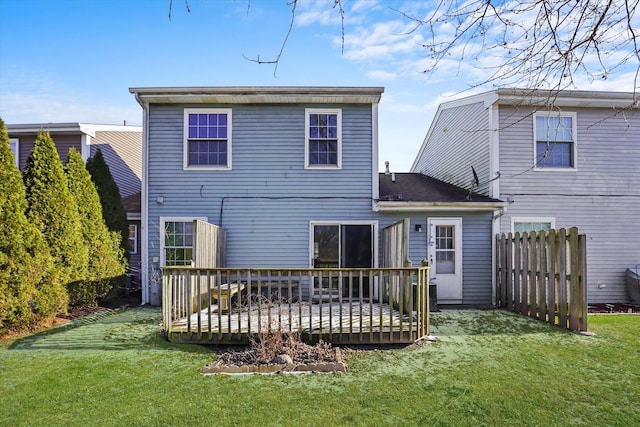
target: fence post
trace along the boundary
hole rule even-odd
[[[539,254],[538,258],[539,262],[538,276],[539,284],[539,292],[538,296],[539,306],[539,318],[545,322],[547,319],[547,263],[546,255],[547,251],[546,236],[545,230],[538,233],[538,240]]]
[[[578,241],[579,247],[579,272],[578,270],[579,278],[579,299],[580,303],[579,316],[579,331],[587,331],[588,327],[587,320],[588,320],[587,287],[587,240],[586,235],[579,235]]]
[[[568,302],[567,269],[567,245],[566,247],[567,239],[566,230],[562,227],[559,231],[558,249],[556,255],[558,262],[557,272],[559,277],[557,289],[558,291],[559,317],[559,323],[564,328],[568,328],[567,318]]]

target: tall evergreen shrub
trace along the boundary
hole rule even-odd
[[[102,207],[102,212],[104,220],[109,230],[119,233],[120,237],[120,245],[128,261],[129,257],[129,227],[126,213],[118,187],[103,156],[102,152],[99,148],[96,153],[92,158],[88,159],[86,167],[90,174],[92,180],[96,186]]]
[[[50,320],[60,311],[65,310],[67,301],[66,291],[53,265],[53,261],[43,237],[35,226],[28,221],[25,212],[27,208],[24,184],[10,148],[8,136],[4,122],[0,118],[0,194],[0,336],[11,329],[22,329]]]
[[[83,280],[87,277],[88,259],[87,248],[83,241],[80,219],[76,202],[70,191],[62,163],[55,147],[54,142],[48,132],[41,132],[36,139],[34,148],[27,161],[24,177],[28,207],[27,212],[27,219],[35,225],[40,230],[54,257],[55,266],[61,274],[65,284],[69,286],[74,282]]]
[[[89,255],[87,275],[85,279],[76,283],[69,288],[70,299],[77,304],[88,305],[94,305],[97,299],[106,296],[115,280],[125,273],[125,261],[123,252],[120,246],[120,235],[108,229],[103,218],[100,199],[95,186],[79,152],[71,148],[65,168],[69,188],[75,199],[78,208],[83,238]]]

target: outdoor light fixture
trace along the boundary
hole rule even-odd
[[[422,225],[418,224],[416,224],[415,227],[415,231],[418,232],[422,232]]]
[[[164,200],[163,196],[157,196],[156,200],[157,204],[164,204]]]

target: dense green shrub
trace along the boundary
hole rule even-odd
[[[120,238],[119,234],[108,229],[103,218],[99,195],[80,154],[75,149],[71,149],[65,167],[69,188],[75,199],[78,208],[83,238],[89,255],[87,275],[84,280],[73,283],[69,288],[70,300],[77,305],[94,305],[97,299],[106,296],[114,281],[125,273],[125,261],[123,252],[120,246]]]
[[[96,153],[92,158],[88,159],[86,167],[90,174],[92,180],[96,186],[102,207],[102,212],[104,220],[109,230],[119,233],[120,237],[120,245],[127,259],[129,259],[129,227],[126,213],[118,187],[103,156],[102,152],[99,148]]]
[[[49,247],[54,259],[54,264],[65,284],[69,287],[73,282],[82,281],[87,277],[88,261],[88,255],[87,248],[83,241],[80,219],[76,202],[69,189],[66,175],[52,139],[48,132],[41,132],[36,139],[33,150],[28,159],[24,175],[27,203],[27,219],[39,229]]]
[[[10,148],[8,135],[4,123],[0,118],[0,194],[0,336],[11,329],[23,329],[51,319],[60,311],[66,308],[67,299],[65,289],[53,265],[53,260],[43,237],[36,227],[28,221],[25,212],[27,208],[24,184]]]

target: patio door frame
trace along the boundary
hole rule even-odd
[[[371,231],[372,259],[371,268],[378,268],[378,221],[374,220],[364,220],[358,221],[346,220],[326,221],[310,221],[309,226],[309,268],[315,268],[314,263],[315,254],[314,245],[314,230],[315,226],[337,226],[339,231],[339,235],[338,239],[339,243],[339,268],[348,268],[342,266],[343,258],[342,249],[343,251],[342,226],[350,226],[354,225],[371,226]],[[377,278],[374,278],[374,284],[373,289],[374,291],[373,298],[377,299],[378,295]],[[310,283],[310,292],[315,292],[314,285]]]

